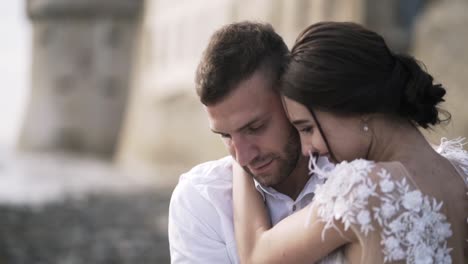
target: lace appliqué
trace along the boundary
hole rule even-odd
[[[315,199],[319,219],[325,223],[325,227],[322,233],[323,240],[327,229],[334,228],[334,220],[340,220],[344,225],[345,231],[352,225],[357,226],[362,233],[367,236],[369,232],[374,231],[377,223],[381,228],[381,242],[385,262],[404,260],[408,263],[451,263],[450,248],[447,248],[447,240],[452,234],[451,227],[446,218],[440,211],[443,203],[424,195],[418,190],[412,189],[404,177],[401,181],[394,181],[390,174],[383,168],[378,171],[378,179],[373,181],[368,175],[375,166],[373,162],[361,159],[350,162],[343,162],[339,164],[331,171],[320,170],[316,165],[312,172],[327,178],[327,182],[317,187]],[[372,196],[379,200],[378,206],[369,207],[369,200]]]
[[[449,254],[451,249],[447,247],[447,239],[452,236],[451,226],[447,221],[446,216],[439,212],[443,204],[442,202],[438,203],[436,199],[425,196],[418,190],[412,190],[404,178],[400,181],[392,181],[391,176],[384,168],[379,171],[380,207],[373,207],[374,218],[382,228],[381,239],[384,256],[384,262],[397,261],[406,259],[406,263],[451,263],[451,258]]]
[[[326,183],[317,186],[314,200],[318,207],[318,216],[325,223],[325,227],[322,233],[322,239],[324,239],[325,231],[330,228],[336,228],[333,223],[333,220],[341,219],[345,227],[345,231],[353,224],[359,223],[361,227],[361,231],[365,234],[374,229],[371,223],[371,213],[366,209],[369,197],[378,195],[375,190],[377,186],[367,176],[374,166],[374,164],[366,160],[359,159],[349,163],[345,161],[339,164],[332,171],[326,171],[314,166],[313,173],[327,179]]]

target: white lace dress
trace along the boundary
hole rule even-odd
[[[418,189],[401,163],[395,162],[382,166],[371,161],[361,159],[350,162],[342,162],[332,169],[317,168],[312,171],[321,177],[326,178],[326,182],[317,188],[313,204],[319,219],[325,223],[325,228],[322,233],[322,239],[325,239],[327,230],[334,227],[335,221],[340,221],[346,229],[351,228],[358,235],[362,249],[360,263],[389,263],[435,263],[448,264],[453,262],[450,253],[452,249],[448,246],[447,241],[454,233],[452,226],[444,212],[444,203],[430,196],[423,193]],[[449,141],[443,140],[437,151],[451,161],[457,169],[467,186],[468,178],[468,153],[462,149],[463,139]],[[336,252],[320,263],[346,263],[342,252]],[[391,174],[387,168],[393,167],[402,167],[391,172],[400,171],[399,175]]]

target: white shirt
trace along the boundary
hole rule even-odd
[[[236,247],[233,220],[232,193],[232,158],[228,156],[219,160],[206,162],[196,166],[188,172],[181,175],[179,182],[173,192],[170,202],[168,232],[170,246],[171,264],[196,263],[216,264],[225,263],[239,263]],[[270,187],[265,187],[256,183],[257,190],[261,192],[266,201],[273,225],[277,224],[282,219],[301,209],[311,202],[316,185],[319,180],[315,177],[311,177],[295,201],[288,196],[278,192]]]

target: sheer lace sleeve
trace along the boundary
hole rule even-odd
[[[446,217],[440,210],[444,204],[423,193],[403,175],[392,175],[396,170],[389,170],[386,163],[382,164],[364,160],[356,160],[349,163],[345,162],[340,163],[332,171],[327,171],[317,168],[313,171],[328,180],[316,189],[315,206],[319,220],[325,223],[325,228],[322,233],[322,239],[326,239],[326,231],[330,228],[336,228],[336,221],[340,221],[344,225],[345,231],[350,227],[356,233],[367,252],[361,257],[366,259],[365,263],[376,263],[371,260],[382,259],[386,262],[406,260],[406,263],[451,263],[450,250],[447,246],[447,240],[452,234],[451,226],[448,222]]]
[[[327,180],[324,184],[317,186],[316,193],[314,200],[314,205],[317,209],[318,218],[325,223],[325,228],[322,233],[322,239],[324,239],[326,230],[330,228],[336,228],[333,220],[340,220],[344,225],[345,231],[349,228],[351,224],[361,223],[363,233],[366,233],[374,229],[370,223],[370,213],[367,209],[368,199],[372,196],[376,196],[375,185],[367,176],[375,165],[373,163],[365,160],[357,160],[350,163],[344,162],[337,165],[334,169],[329,171],[322,170],[315,165],[314,173]]]

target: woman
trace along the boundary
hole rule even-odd
[[[311,205],[271,227],[265,206],[250,177],[238,166],[234,168],[234,218],[238,250],[242,263],[316,263],[335,250],[343,253],[345,263],[466,263],[467,227],[467,194],[468,154],[462,148],[463,141],[444,141],[437,153],[419,131],[418,127],[427,128],[449,119],[450,115],[438,108],[446,90],[439,84],[433,84],[433,78],[420,67],[412,57],[394,54],[389,50],[381,36],[354,23],[323,22],[310,26],[299,36],[292,50],[289,65],[284,75],[281,91],[284,96],[284,106],[290,120],[299,132],[303,153],[312,157],[318,155],[326,156],[337,165],[333,168],[312,168],[312,173],[327,180],[318,189]],[[445,119],[440,119],[439,114],[445,114]]]

